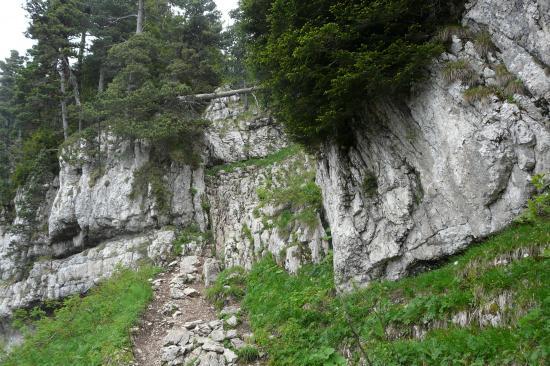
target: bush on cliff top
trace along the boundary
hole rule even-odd
[[[249,37],[251,45],[250,63],[256,68],[257,77],[262,81],[273,102],[271,106],[292,136],[299,141],[311,145],[333,136],[344,138],[349,135],[349,128],[362,111],[362,106],[375,99],[407,93],[412,83],[423,78],[422,69],[436,56],[444,50],[442,43],[433,37],[441,25],[455,21],[461,12],[464,0],[441,1],[437,0],[420,1],[408,0],[320,0],[312,1],[290,0],[241,0],[241,11],[238,15],[240,27]]]
[[[113,277],[92,290],[85,298],[75,295],[65,300],[62,307],[55,312],[53,317],[44,317],[33,324],[34,330],[27,335],[24,344],[14,349],[1,365],[8,366],[28,366],[91,365],[126,365],[133,360],[129,330],[135,324],[153,296],[153,291],[148,281],[158,270],[152,267],[143,267],[138,272],[127,269],[121,270]]]

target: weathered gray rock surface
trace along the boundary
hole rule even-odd
[[[281,213],[287,207],[262,206],[258,194],[259,189],[265,188],[268,183],[274,189],[286,185],[291,175],[313,170],[313,163],[304,153],[299,152],[266,167],[252,166],[237,168],[228,172],[221,171],[207,178],[207,194],[209,198],[212,230],[218,255],[222,257],[226,267],[241,266],[250,269],[254,262],[271,252],[289,272],[295,273],[302,264],[310,262],[319,262],[328,251],[328,244],[323,226],[318,216],[312,226],[297,221],[284,228],[278,228],[272,218]]]
[[[202,168],[193,169],[187,165],[173,164],[164,168],[163,179],[169,193],[169,208],[164,210],[160,208],[150,186],[143,187],[142,192],[136,189],[136,172],[151,169],[151,149],[148,143],[140,141],[131,142],[109,135],[103,136],[101,162],[94,155],[90,156],[90,152],[85,142],[65,148],[60,160],[60,187],[49,216],[48,225],[50,237],[55,241],[70,239],[76,242],[90,238],[94,240],[113,237],[127,233],[137,233],[169,224],[182,225],[196,224],[203,230],[206,226],[206,218],[202,209],[200,198],[204,192],[204,185]]]
[[[116,270],[117,266],[130,267],[136,267],[141,260],[152,259],[159,263],[163,262],[168,258],[174,236],[173,230],[161,230],[130,237],[126,237],[104,242],[100,245],[63,259],[41,258],[33,262],[25,278],[0,287],[0,318],[10,315],[12,310],[48,299],[60,299],[75,293],[83,293],[103,279],[107,278]]]
[[[355,146],[345,150],[328,143],[318,161],[317,180],[324,193],[324,206],[332,231],[336,280],[342,289],[350,288],[353,283],[360,285],[380,277],[396,279],[463,249],[473,241],[503,228],[521,211],[532,190],[529,181],[534,174],[550,171],[550,137],[547,105],[550,82],[543,70],[548,68],[550,38],[547,7],[548,2],[529,0],[510,2],[480,0],[471,2],[464,21],[473,27],[488,26],[500,51],[484,59],[478,55],[473,44],[454,37],[453,54],[445,54],[432,66],[429,80],[416,88],[411,98],[401,104],[389,101],[365,112],[365,119],[378,121],[365,124],[354,130]],[[514,95],[514,102],[500,100],[494,96],[483,102],[468,102],[463,95],[466,86],[445,81],[442,70],[446,60],[467,59],[483,84],[492,85],[493,70],[501,63],[522,80],[532,96]]]
[[[25,190],[18,192],[16,203],[18,214],[14,222],[0,225],[0,318],[11,314],[15,308],[84,291],[111,274],[116,265],[134,266],[144,258],[165,263],[176,233],[168,225],[178,228],[193,227],[202,233],[183,246],[183,254],[214,255],[205,246],[210,228],[218,259],[225,267],[240,265],[249,268],[260,257],[270,252],[292,273],[306,261],[318,262],[330,248],[321,216],[307,224],[291,220],[289,227],[278,227],[274,217],[288,209],[260,202],[259,189],[285,187],[294,174],[314,173],[323,193],[324,214],[331,229],[336,280],[342,290],[382,277],[394,279],[423,268],[468,246],[472,241],[504,228],[521,210],[532,191],[529,181],[534,174],[550,171],[549,101],[550,97],[550,6],[548,0],[473,0],[468,3],[463,23],[475,31],[488,30],[498,50],[486,58],[479,56],[472,42],[453,37],[452,52],[446,53],[430,68],[431,78],[414,89],[411,97],[404,102],[388,101],[366,110],[363,124],[354,130],[355,144],[346,150],[327,142],[316,163],[298,150],[286,155],[280,153],[293,149],[281,128],[271,117],[256,111],[254,99],[250,96],[251,109],[246,110],[240,97],[216,99],[208,108],[205,117],[213,122],[206,133],[203,166],[159,163],[153,158],[152,147],[142,141],[120,140],[109,134],[102,135],[100,156],[93,155],[94,146],[81,140],[65,148],[60,160],[61,175],[39,189],[44,199],[30,214],[24,204]],[[463,58],[471,64],[481,84],[494,85],[497,66],[503,65],[526,86],[527,93],[503,101],[494,96],[483,102],[465,100],[463,93],[467,86],[444,80],[444,63]],[[160,172],[169,198],[166,205],[160,206],[149,183],[135,191],[135,177],[153,167]],[[209,345],[195,356],[204,357],[204,362],[223,363],[223,355]],[[178,279],[179,297],[197,274],[193,271]],[[216,267],[213,261],[204,274],[209,283],[215,277]],[[261,164],[245,162],[250,159],[263,159]],[[229,364],[233,355],[224,356]]]
[[[550,100],[550,14],[550,2],[546,0],[521,0],[513,1],[491,0],[472,0],[467,5],[467,9],[463,23],[477,29],[486,29],[491,33],[493,41],[500,51],[500,57],[509,70],[520,78],[534,95]]]
[[[238,96],[215,99],[207,109],[205,116],[212,123],[206,132],[207,154],[206,160],[209,165],[229,163],[264,157],[288,146],[289,142],[282,130],[282,126],[274,121],[272,117],[257,111],[257,106],[251,101],[249,109],[245,109],[245,102]]]

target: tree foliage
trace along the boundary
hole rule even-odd
[[[125,137],[147,139],[162,147],[156,151],[169,151],[161,158],[190,162],[197,154],[192,148],[199,139],[205,122],[199,118],[205,105],[182,102],[178,97],[184,94],[211,92],[221,83],[224,57],[221,52],[222,30],[219,13],[213,0],[25,0],[24,5],[30,21],[26,36],[36,41],[25,57],[15,53],[0,64],[0,157],[9,163],[0,167],[0,202],[2,206],[11,205],[15,189],[35,175],[56,170],[56,156],[61,142],[60,135],[67,136],[85,129],[89,142],[97,141],[97,136],[106,128]],[[142,29],[137,30],[138,6],[143,3],[144,20]]]
[[[423,76],[423,68],[444,49],[431,39],[440,24],[451,20],[460,10],[461,0],[445,2],[434,0],[420,2],[412,0],[342,0],[334,1],[322,0],[308,1],[286,0],[241,0],[240,27],[249,34],[252,49],[251,56],[258,76],[263,82],[272,98],[274,109],[293,137],[307,144],[314,144],[329,136],[345,136],[362,110],[361,106],[382,98],[406,93],[412,84]]]

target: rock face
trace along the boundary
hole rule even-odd
[[[245,104],[239,96],[216,99],[207,108],[205,116],[212,123],[206,132],[206,139],[208,151],[206,159],[210,165],[221,164],[243,161],[253,158],[262,158],[288,146],[288,140],[282,131],[282,127],[269,116],[262,116],[255,105],[250,105],[247,111]]]
[[[40,204],[30,210],[25,204],[26,191],[21,189],[16,198],[17,217],[8,226],[3,212],[0,227],[0,333],[6,333],[4,320],[16,308],[85,291],[112,272],[118,264],[132,267],[146,259],[159,263],[167,262],[177,230],[186,229],[190,239],[181,249],[184,254],[216,256],[221,265],[212,258],[203,274],[207,282],[213,281],[219,269],[237,265],[250,268],[257,259],[271,252],[289,272],[296,272],[303,263],[320,261],[330,248],[326,233],[331,227],[336,283],[345,290],[381,277],[395,279],[430,266],[433,262],[464,249],[474,240],[504,228],[519,213],[533,190],[529,182],[533,175],[550,170],[549,100],[550,96],[550,4],[544,0],[480,0],[468,2],[463,23],[474,31],[489,31],[497,50],[481,56],[472,42],[453,36],[451,50],[433,63],[428,80],[415,88],[408,100],[383,102],[364,111],[364,118],[354,130],[355,144],[345,149],[328,142],[315,161],[289,142],[282,129],[271,117],[256,111],[254,98],[249,96],[250,110],[238,96],[214,100],[205,113],[212,123],[205,133],[203,162],[197,167],[182,163],[166,163],[169,159],[155,160],[155,149],[145,142],[119,139],[108,133],[102,134],[97,155],[97,141],[77,140],[65,147],[60,159],[60,175],[37,188],[41,195]],[[478,85],[499,87],[498,73],[504,68],[514,78],[520,78],[528,92],[504,97],[464,98],[467,86],[445,79],[445,64],[460,59],[469,62]],[[295,207],[290,196],[282,201],[288,187],[298,190],[314,178],[323,192],[323,210]],[[217,358],[204,363],[224,362],[222,353],[207,349],[196,356]],[[177,280],[183,285],[194,280],[196,264],[186,262],[190,272]],[[139,180],[151,174],[163,187],[161,200],[152,182]],[[195,294],[181,288],[174,296],[185,299]],[[215,251],[204,247],[209,240],[214,242]]]
[[[195,222],[203,231],[206,226],[206,219],[201,207],[200,198],[204,191],[203,173],[201,168],[193,170],[190,166],[173,164],[165,169],[163,179],[169,195],[168,209],[164,210],[159,207],[149,185],[136,195],[136,174],[147,174],[151,163],[151,149],[149,145],[141,141],[132,142],[118,139],[110,135],[106,135],[102,144],[102,162],[97,164],[97,157],[89,158],[90,153],[85,143],[66,148],[60,159],[60,187],[52,207],[48,222],[49,234],[53,241],[72,240],[78,247],[81,241],[104,239],[127,233],[137,233],[169,224],[185,226]]]
[[[464,17],[464,24],[477,29],[486,29],[491,33],[493,41],[500,51],[500,57],[509,70],[518,76],[534,95],[550,100],[550,93],[549,89],[550,81],[550,3],[546,0],[524,0],[512,1],[490,0],[470,1],[467,5],[467,11]]]
[[[300,165],[304,169],[313,169],[313,163],[296,150],[273,164],[267,163],[260,169],[243,169],[232,172],[219,171],[206,188],[204,167],[234,163],[247,165],[247,160],[270,157],[288,149],[289,144],[280,126],[271,118],[245,108],[239,97],[218,99],[207,108],[206,117],[213,122],[205,135],[206,151],[203,165],[193,168],[189,165],[157,162],[152,146],[145,142],[124,140],[108,133],[101,134],[101,142],[82,139],[66,144],[60,157],[60,174],[49,184],[39,187],[41,205],[30,208],[26,204],[28,194],[23,188],[16,198],[17,215],[12,224],[0,226],[0,318],[9,317],[14,309],[28,306],[47,299],[58,299],[76,293],[83,293],[103,278],[110,276],[118,265],[133,267],[146,260],[165,265],[170,258],[172,246],[179,228],[192,229],[191,242],[183,244],[182,253],[214,254],[205,247],[212,239],[217,244],[219,257],[225,266],[238,265],[250,267],[255,260],[270,251],[278,256],[289,246],[290,234],[281,235],[273,228],[265,228],[269,221],[252,215],[259,203],[256,190],[266,177],[285,172]],[[285,259],[290,270],[295,271],[304,261],[320,259],[327,250],[328,243],[323,240],[324,231],[318,218],[313,228],[297,225],[291,229],[297,233]],[[213,282],[221,266],[212,258],[205,274],[208,283]],[[162,181],[166,202],[162,206],[152,186],[152,178]],[[209,204],[211,209],[213,239],[207,234],[210,224],[207,211]],[[182,290],[173,296],[188,297],[193,295]],[[191,273],[185,281],[193,279]]]
[[[62,298],[71,294],[85,292],[100,279],[109,276],[118,264],[125,266],[135,266],[145,258],[159,264],[169,259],[170,249],[175,238],[174,229],[162,229],[168,225],[185,226],[193,224],[205,231],[208,221],[201,204],[205,190],[203,168],[193,169],[187,165],[174,163],[164,168],[160,177],[168,199],[166,207],[160,207],[149,182],[145,181],[140,190],[136,189],[138,176],[147,173],[153,165],[150,145],[139,141],[132,142],[118,139],[109,134],[102,134],[100,159],[96,153],[97,144],[79,140],[64,148],[60,158],[60,174],[49,187],[44,187],[43,202],[36,208],[36,217],[26,218],[22,216],[26,194],[24,189],[17,194],[17,216],[12,225],[0,227],[0,317],[9,316],[14,308],[28,306],[41,300]]]
[[[217,255],[223,260],[225,267],[240,266],[250,269],[254,262],[268,253],[272,253],[284,267],[292,273],[296,272],[303,263],[320,261],[328,251],[328,242],[324,239],[325,231],[319,217],[308,225],[298,222],[289,223],[289,227],[277,228],[272,219],[287,208],[261,204],[258,191],[268,186],[273,189],[285,187],[292,175],[314,173],[314,163],[298,147],[290,146],[286,137],[272,118],[242,111],[242,101],[237,97],[221,99],[212,104],[207,115],[215,122],[207,134],[207,140],[210,147],[210,164],[223,162],[228,165],[215,167],[207,170],[206,182],[212,233],[215,241]],[[251,115],[253,119],[241,119]],[[257,160],[245,160],[251,157]],[[220,131],[226,131],[224,136]]]
[[[336,279],[341,289],[349,289],[354,283],[360,285],[380,277],[396,279],[463,249],[473,241],[503,228],[520,212],[531,192],[530,180],[533,175],[550,171],[550,137],[547,105],[550,88],[550,80],[543,70],[548,68],[548,45],[550,41],[548,3],[524,0],[513,2],[482,0],[471,2],[464,21],[475,29],[489,28],[500,51],[485,58],[478,55],[472,42],[453,38],[452,53],[445,54],[432,66],[429,80],[416,88],[410,98],[402,104],[387,102],[365,111],[364,123],[354,131],[355,145],[345,150],[328,143],[318,161],[317,180],[323,191],[325,211],[332,230]],[[467,101],[462,94],[467,87],[457,82],[447,82],[444,77],[445,62],[459,59],[467,60],[482,85],[495,85],[494,70],[502,64],[521,79],[531,96],[514,95],[512,102],[492,96],[483,101]]]
[[[63,259],[57,259],[43,258],[35,261],[30,269],[26,278],[4,287],[0,287],[0,317],[9,315],[14,308],[24,307],[45,299],[60,299],[75,293],[84,293],[101,280],[110,276],[117,266],[134,267],[138,265],[140,261],[152,257],[160,262],[167,259],[175,233],[171,230],[160,230],[131,237],[127,237],[105,242],[98,246]]]

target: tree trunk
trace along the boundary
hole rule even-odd
[[[82,62],[84,59],[84,52],[86,49],[86,30],[82,30],[82,34],[80,37],[80,44],[78,48],[78,72],[82,74]]]
[[[138,0],[138,6],[137,21],[136,34],[139,34],[143,32],[144,18],[144,11],[145,13],[144,6],[144,0]]]
[[[61,105],[62,124],[63,128],[64,137],[65,141],[68,137],[69,129],[68,117],[67,113],[66,92],[66,72],[64,64],[64,61],[61,61],[59,67],[58,65],[58,70],[60,78]]]
[[[245,112],[246,111],[248,111],[249,107],[248,93],[244,93],[243,97],[244,101]],[[246,88],[246,82],[247,81],[243,80],[243,88],[247,89]]]
[[[103,65],[100,66],[99,75],[98,92],[101,93],[105,90],[105,69]]]
[[[184,96],[179,96],[179,99],[183,101],[195,99],[198,100],[210,100],[225,97],[227,97],[239,94],[248,94],[260,89],[257,87],[249,87],[246,88],[215,93],[200,94]]]
[[[64,60],[64,67],[66,71],[69,75],[69,80],[72,86],[75,103],[79,110],[79,121],[78,125],[79,133],[82,129],[82,105],[80,95],[79,84],[76,76],[70,67],[69,62],[66,57]]]

